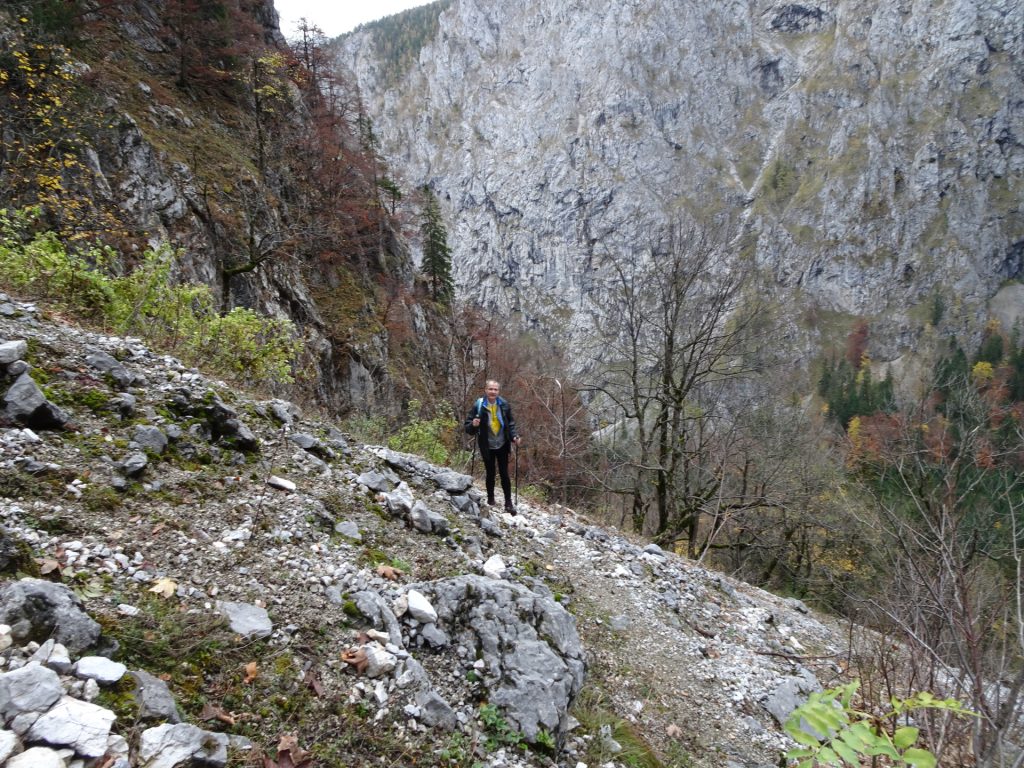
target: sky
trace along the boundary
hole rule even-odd
[[[300,18],[305,17],[307,21],[320,27],[328,37],[334,37],[351,30],[360,24],[400,12],[407,9],[427,4],[429,0],[273,0],[280,17],[280,29],[287,39],[295,36],[295,27]]]

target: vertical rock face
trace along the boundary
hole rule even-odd
[[[890,341],[912,327],[910,308],[935,294],[980,308],[1004,281],[1024,278],[1020,255],[1024,238],[1024,2],[1020,0],[836,0],[802,3],[737,0],[673,3],[662,0],[596,4],[570,0],[457,0],[441,15],[439,33],[397,87],[386,90],[368,31],[344,39],[340,61],[357,76],[390,160],[414,184],[428,183],[436,190],[448,217],[458,289],[500,312],[523,308],[531,318],[550,318],[557,310],[590,310],[596,287],[591,283],[604,255],[642,250],[659,224],[673,220],[730,225],[731,257],[756,264],[768,283],[826,310],[862,315],[888,314]]]

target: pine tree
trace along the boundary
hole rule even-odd
[[[423,217],[421,228],[423,240],[423,258],[421,270],[429,279],[431,286],[431,293],[434,299],[445,303],[449,302],[452,296],[454,287],[451,275],[451,250],[447,242],[447,232],[441,217],[440,207],[433,192],[426,185],[423,189],[424,200]]]

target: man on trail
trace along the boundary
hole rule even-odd
[[[485,384],[485,396],[478,399],[468,414],[464,426],[466,433],[476,435],[486,471],[487,504],[494,506],[495,479],[496,471],[500,474],[506,513],[517,514],[512,502],[512,490],[508,467],[509,452],[513,443],[518,444],[520,440],[510,404],[499,396],[500,386],[496,380],[488,380]]]

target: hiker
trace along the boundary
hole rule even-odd
[[[464,427],[467,434],[476,434],[486,473],[487,505],[495,506],[495,480],[496,470],[500,474],[506,513],[517,514],[512,502],[512,490],[508,466],[509,454],[513,443],[518,444],[520,440],[510,404],[499,396],[500,386],[496,380],[487,380],[485,384],[485,396],[478,399],[467,416]]]

